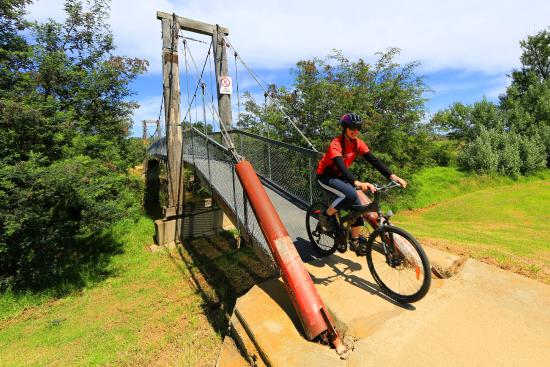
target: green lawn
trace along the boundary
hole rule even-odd
[[[427,182],[441,182],[440,186],[435,186],[431,201],[439,203],[418,210],[399,212],[394,221],[425,242],[448,250],[481,259],[550,283],[550,176],[547,171],[539,175],[515,181],[503,178],[480,177],[472,176],[456,177],[461,174],[456,172],[455,179],[436,178],[442,171],[425,173],[430,178]],[[424,185],[423,190],[431,186]],[[431,195],[427,192],[425,198]]]
[[[424,208],[471,192],[496,188],[508,185],[520,184],[524,183],[546,181],[550,180],[550,170],[545,170],[534,175],[515,179],[509,177],[494,175],[474,175],[460,171],[454,167],[429,167],[421,170],[416,174],[411,182],[412,187],[410,191],[414,192],[414,196],[407,196],[396,205],[397,209],[407,208],[412,209]]]
[[[244,293],[250,286],[266,277],[264,270],[248,249],[235,250],[227,238],[216,236],[195,241],[186,245],[186,248],[169,252],[150,253],[147,245],[152,243],[153,224],[150,219],[142,218],[136,223],[125,221],[114,228],[114,236],[123,243],[123,253],[112,257],[107,279],[87,286],[62,298],[49,298],[48,293],[19,295],[8,294],[0,295],[0,366],[84,366],[103,365],[126,366],[146,365],[173,366],[213,366],[227,328],[227,317],[237,296]]]

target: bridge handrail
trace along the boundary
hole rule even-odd
[[[230,133],[235,133],[240,134],[254,138],[259,140],[286,148],[295,151],[309,155],[315,158],[319,157],[322,153],[306,148],[301,147],[287,143],[272,139],[268,138],[252,133],[241,130],[231,130]]]
[[[197,133],[202,137],[208,141],[209,143],[214,145],[220,149],[227,153],[230,153],[229,149],[216,141],[196,128],[194,127],[193,127],[189,129],[186,129],[187,131],[192,130],[192,131]]]

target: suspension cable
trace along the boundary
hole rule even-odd
[[[160,124],[162,112],[163,110],[164,98],[161,98],[161,102],[159,111],[159,115],[158,120]]]
[[[205,100],[204,95],[205,97],[205,92],[206,84],[203,82],[201,82],[202,96],[203,117],[203,121],[204,127],[203,126],[204,133],[207,137],[208,136],[208,132],[206,120],[206,115]]]
[[[200,40],[192,38],[192,37],[185,36],[181,38],[185,39],[183,40],[188,40],[200,43],[207,44],[208,46],[208,42],[207,42]]]
[[[266,92],[264,92],[264,113],[267,118],[267,101],[268,93]],[[269,123],[266,118],[266,124],[267,136],[269,139],[269,127],[268,125]]]
[[[187,101],[188,107],[191,103],[190,101],[189,84],[189,79],[188,66],[187,53],[187,49],[185,46],[187,42],[187,40],[185,39],[183,40],[184,48],[184,53],[185,73],[186,84],[187,96]],[[181,121],[185,121],[185,117],[184,119]]]
[[[234,54],[235,76],[236,84],[237,96],[238,116],[237,120],[240,121],[240,97],[239,90],[238,73],[238,69],[237,58],[238,54],[235,50]]]
[[[301,136],[312,150],[319,152],[310,141],[297,126],[293,120],[296,120],[291,117],[285,112],[283,107],[279,104],[278,100],[269,95],[268,96],[274,103],[278,109],[286,118],[294,128]],[[259,81],[259,77],[252,71],[240,56],[237,52],[233,46],[227,39],[224,34],[223,37],[228,46],[232,49],[241,63],[261,88],[267,93],[267,88]]]
[[[236,153],[234,144],[233,143],[225,126],[221,122],[221,118],[218,111],[215,107],[216,106],[212,105],[211,108],[217,117],[221,128],[220,133],[221,131],[222,135],[228,146],[228,148],[233,156],[234,159],[238,162],[242,160],[240,156]],[[189,48],[188,47],[188,51],[192,62],[195,69],[198,75],[198,68],[195,61],[193,56]],[[206,89],[206,93],[208,94],[208,92]]]
[[[197,96],[197,92],[202,80],[204,71],[208,60],[211,54],[212,47],[212,43],[211,43],[208,51],[207,56],[203,65],[202,70],[200,73],[200,76],[197,82],[195,90],[191,102],[188,107],[188,109],[183,119],[184,122],[187,117],[187,116],[190,112],[193,103]],[[196,73],[199,74],[198,69],[196,66],[194,59],[186,42],[184,42],[184,48],[188,48],[187,49],[192,60],[195,65]]]

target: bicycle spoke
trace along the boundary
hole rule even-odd
[[[424,254],[414,238],[402,230],[392,226],[386,226],[383,230],[379,230],[373,234],[375,237],[369,239],[367,258],[371,272],[375,280],[382,289],[389,295],[400,301],[413,302],[423,297],[429,288],[430,282],[429,264]],[[384,246],[389,252],[387,256],[384,253]]]

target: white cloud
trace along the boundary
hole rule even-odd
[[[229,3],[221,0],[179,1],[113,0],[111,7],[111,22],[119,53],[151,60],[151,73],[160,73],[160,58],[161,44],[160,21],[156,19],[156,11],[175,12],[181,16],[213,24],[217,23],[230,29],[230,39],[246,62],[258,68],[291,67],[298,59],[316,56],[324,56],[333,48],[342,49],[347,56],[369,58],[376,52],[391,46],[401,47],[404,60],[421,60],[428,71],[444,68],[460,68],[494,73],[507,71],[519,64],[519,40],[549,25],[550,2],[543,0],[532,0],[527,3],[517,0],[468,0],[449,2],[430,0],[396,0],[383,2],[371,0],[341,0],[336,4],[329,0],[306,1],[267,1],[235,0]],[[44,19],[50,16],[60,20],[62,14],[62,0],[39,0],[29,8],[33,19]]]
[[[218,0],[184,1],[166,0],[151,1],[143,0],[112,0],[110,18],[118,54],[148,59],[150,63],[149,73],[158,79],[159,91],[161,83],[161,22],[155,18],[157,10],[212,24],[217,23],[230,29],[229,38],[243,59],[255,70],[262,69],[262,78],[268,83],[282,84],[280,70],[292,67],[300,59],[325,56],[333,49],[340,49],[351,59],[364,58],[371,61],[374,53],[394,46],[403,49],[399,62],[418,60],[422,62],[421,72],[428,74],[441,70],[458,70],[467,74],[479,72],[490,78],[498,78],[497,82],[486,86],[483,93],[489,98],[494,98],[505,90],[507,80],[505,74],[519,65],[520,48],[519,41],[549,26],[550,0],[532,0],[528,2],[517,0],[468,0],[448,2],[437,0],[390,0],[383,2],[371,0],[341,0],[337,2],[325,0],[282,0],[278,1],[234,0],[230,2]],[[50,17],[59,21],[63,19],[63,0],[36,0],[29,8],[29,19],[43,21]],[[134,135],[141,136],[141,120],[157,117],[161,99],[160,92],[158,97],[136,96],[142,106],[135,113]],[[476,82],[462,80],[453,85],[431,85],[436,94],[457,96],[475,86]],[[239,65],[240,91],[249,90],[256,94],[255,83]],[[196,62],[201,67],[206,51],[204,45],[191,43]],[[180,63],[182,93],[185,93],[183,61]],[[185,113],[186,97],[182,97],[182,118]],[[208,37],[184,32],[190,37],[204,39]],[[192,116],[202,116],[202,110],[192,110]],[[263,101],[263,96],[258,94],[258,101]],[[233,98],[234,117],[236,98]],[[231,74],[234,67],[230,60]]]

